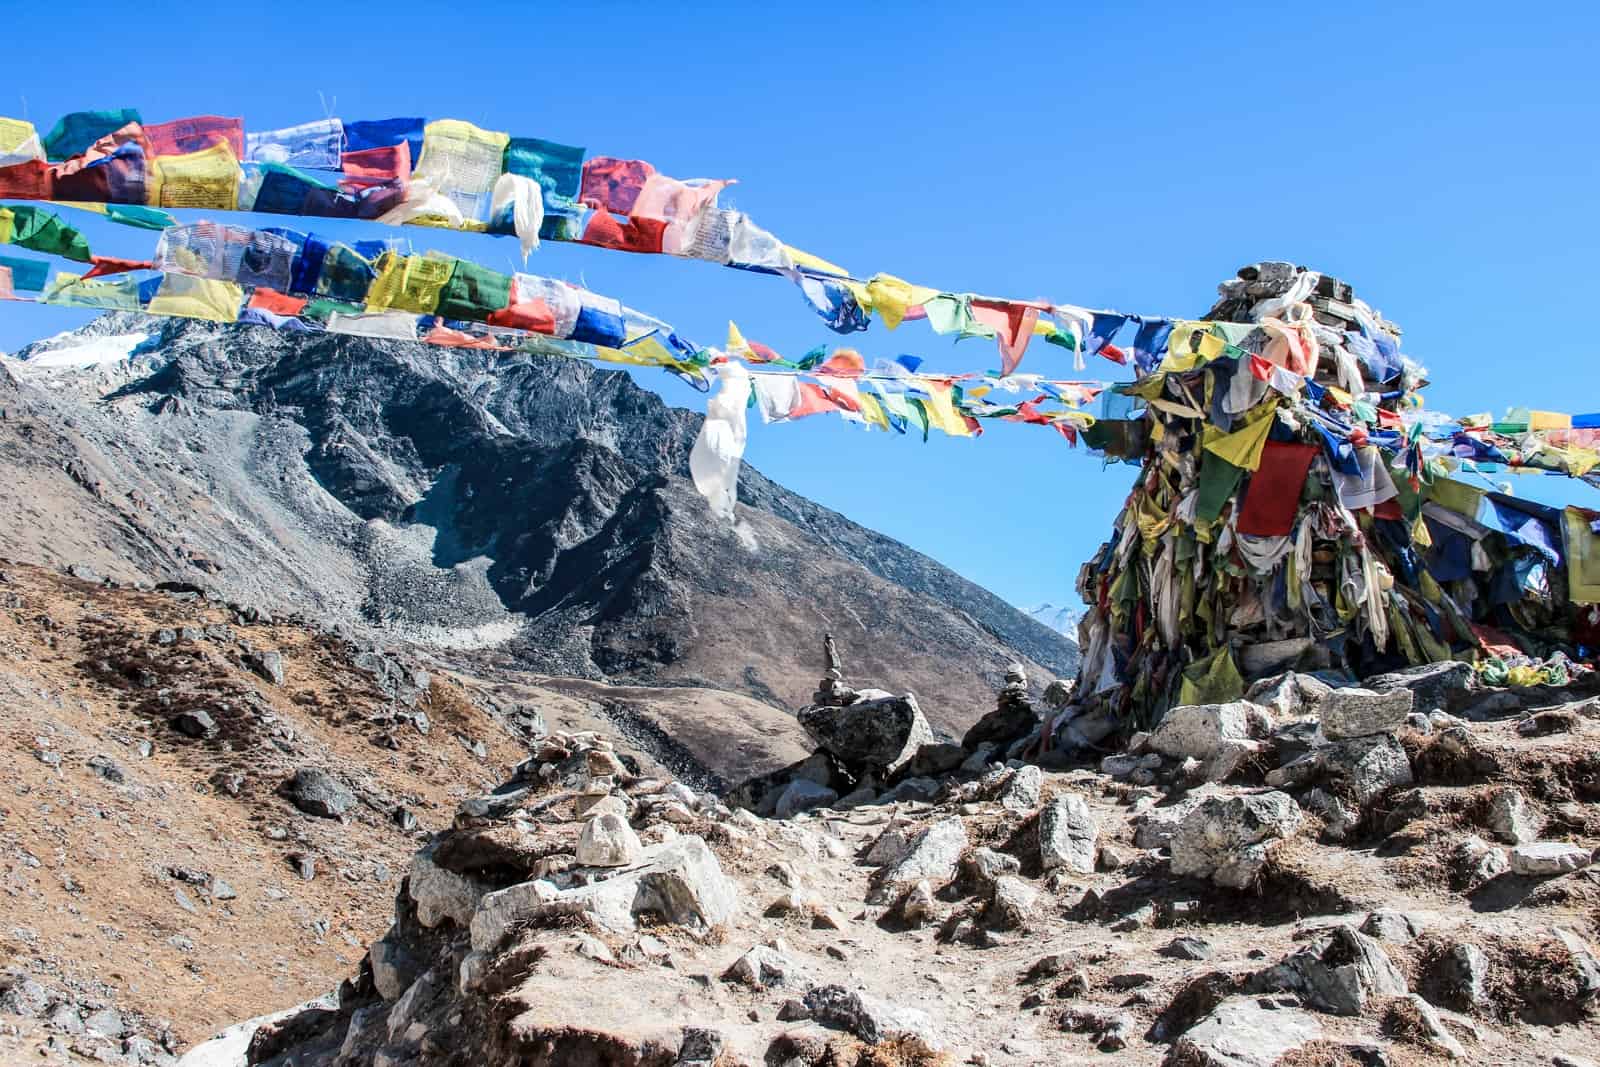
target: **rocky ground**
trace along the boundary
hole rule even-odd
[[[291,1014],[243,1024],[185,1056],[185,1067],[444,1064],[799,1065],[1160,1063],[1173,1067],[1296,1067],[1449,1062],[1582,1065],[1593,1048],[1600,967],[1593,944],[1600,886],[1593,850],[1600,837],[1600,709],[1582,692],[1482,691],[1461,665],[1444,665],[1341,688],[1292,674],[1258,684],[1251,701],[1178,709],[1155,731],[1085,767],[1019,733],[1021,678],[968,736],[959,766],[931,771],[957,755],[933,740],[913,701],[827,682],[799,719],[822,747],[812,756],[723,799],[629,764],[625,750],[596,733],[551,732],[497,789],[460,801],[451,824],[422,847],[395,893],[393,923],[333,993]]]

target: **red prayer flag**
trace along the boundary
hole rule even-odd
[[[837,406],[830,400],[826,392],[818,385],[804,381],[796,383],[800,398],[787,416],[792,419],[837,410]]]
[[[1238,533],[1253,536],[1284,536],[1292,531],[1302,491],[1312,462],[1320,449],[1315,445],[1269,441],[1263,451],[1260,467],[1252,474],[1237,524]]]
[[[260,310],[276,315],[288,317],[298,316],[304,309],[308,303],[307,299],[288,295],[270,288],[263,288],[254,289],[248,307]]]
[[[147,260],[135,260],[95,255],[91,255],[90,261],[93,267],[84,275],[85,279],[138,270],[155,270],[155,264]]]
[[[858,377],[865,373],[864,359],[856,350],[846,348],[837,350],[833,355],[816,369],[816,373],[844,377]]]

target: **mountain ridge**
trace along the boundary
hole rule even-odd
[[[6,388],[34,414],[35,431],[78,437],[56,447],[100,486],[99,557],[116,557],[115,542],[133,546],[144,578],[186,576],[224,587],[231,597],[346,618],[411,638],[471,643],[515,631],[497,650],[534,671],[645,684],[699,684],[742,692],[790,709],[804,702],[821,671],[820,635],[836,630],[852,678],[923,693],[936,724],[955,732],[982,711],[1007,661],[1020,657],[1042,678],[1075,670],[1076,649],[995,596],[922,554],[781,487],[746,464],[741,475],[739,521],[755,547],[713,518],[685,475],[702,416],[669,405],[625,375],[568,359],[478,352],[338,336],[290,337],[254,328],[106,316],[82,330],[25,348],[6,364],[21,377]],[[76,370],[51,365],[51,352],[145,332],[133,360]],[[11,435],[13,454],[30,450]]]

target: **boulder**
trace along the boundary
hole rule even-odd
[[[339,818],[356,804],[356,798],[351,790],[325,771],[315,767],[303,767],[281,786],[282,794],[302,812],[324,818]]]
[[[1590,851],[1578,846],[1557,842],[1537,842],[1518,846],[1510,850],[1509,863],[1512,873],[1530,877],[1547,877],[1576,871],[1589,865],[1592,858]]]
[[[1083,798],[1074,792],[1056,797],[1041,813],[1038,822],[1038,833],[1042,866],[1045,871],[1062,868],[1075,873],[1092,874],[1096,866],[1098,829],[1097,821]]]
[[[439,845],[435,842],[417,853],[413,859],[407,884],[408,891],[415,905],[418,920],[424,927],[433,928],[448,919],[464,929],[471,920],[479,900],[489,887],[473,879],[450,871],[432,862]]]
[[[1470,690],[1474,678],[1471,664],[1455,661],[1443,661],[1413,667],[1368,678],[1364,684],[1366,689],[1382,692],[1404,689],[1414,694],[1414,706],[1416,710],[1426,713],[1436,710],[1447,710],[1460,705]]]
[[[594,817],[584,824],[576,849],[576,858],[579,865],[597,867],[624,867],[638,861],[644,847],[624,817],[607,812]]]
[[[841,1028],[867,1044],[875,1045],[887,1041],[896,1040],[931,1055],[940,1052],[943,1044],[934,1034],[931,1019],[923,1011],[895,1006],[863,993],[849,990],[839,984],[812,987],[804,997],[804,1004],[814,1021],[827,1026]]]
[[[741,983],[757,990],[791,985],[800,981],[800,967],[780,949],[763,945],[756,945],[734,962],[723,975],[724,979]]]
[[[1322,731],[1331,741],[1400,730],[1404,726],[1407,717],[1414,709],[1414,694],[1407,688],[1394,688],[1381,693],[1365,688],[1352,687],[1333,690],[1323,699],[1319,713]]]
[[[1272,1067],[1281,1058],[1321,1036],[1321,1025],[1313,1015],[1296,1009],[1264,1006],[1253,997],[1233,997],[1225,1000],[1180,1037],[1170,1051],[1164,1063],[1186,1067]]]
[[[1505,787],[1500,789],[1491,797],[1487,820],[1489,828],[1497,840],[1512,845],[1528,844],[1537,840],[1541,822],[1534,807],[1521,792],[1513,787]]]
[[[1448,1031],[1433,1006],[1417,994],[1410,994],[1390,1008],[1385,1020],[1389,1028],[1403,1027],[1406,1037],[1451,1059],[1464,1059],[1467,1053],[1458,1040]],[[1398,1020],[1404,1018],[1405,1022],[1399,1025]]]
[[[1427,978],[1440,992],[1449,1005],[1463,1011],[1475,1012],[1490,1007],[1488,980],[1489,960],[1487,954],[1477,946],[1468,942],[1455,942],[1434,961]]]
[[[909,777],[903,779],[892,788],[878,796],[878,803],[887,804],[901,802],[931,802],[937,799],[943,791],[943,782],[931,778]]]
[[[839,795],[835,790],[803,778],[797,778],[788,784],[779,795],[775,803],[773,813],[778,819],[788,819],[799,813],[814,808],[832,805],[839,799]]]
[[[1390,909],[1380,909],[1370,913],[1360,928],[1361,933],[1376,940],[1401,945],[1408,943],[1421,934],[1421,925],[1416,919],[1405,913]]]
[[[838,792],[850,789],[853,782],[830,753],[818,751],[807,757],[779,770],[745,780],[727,793],[723,799],[732,807],[745,809],[767,818],[774,816],[777,801],[792,782],[804,780]]]
[[[820,746],[847,766],[876,769],[890,776],[911,760],[922,745],[933,743],[935,738],[913,695],[858,702],[847,707],[807,706],[797,714],[798,723]]]
[[[1000,795],[1000,802],[1005,809],[1018,813],[1031,811],[1038,807],[1043,783],[1043,773],[1039,767],[1034,765],[1028,765],[1017,769]]]
[[[1453,849],[1453,858],[1457,867],[1467,878],[1469,883],[1476,884],[1496,877],[1510,869],[1509,860],[1505,850],[1496,847],[1476,835],[1468,835],[1460,840]]]
[[[1362,807],[1392,789],[1411,785],[1414,779],[1411,764],[1404,748],[1392,734],[1381,734],[1332,744],[1320,751],[1324,779],[1340,785],[1342,793]]]
[[[969,754],[958,744],[944,742],[921,745],[901,773],[908,777],[937,777],[950,773],[960,767]]]
[[[1223,887],[1244,888],[1254,883],[1264,866],[1273,847],[1299,827],[1303,816],[1292,797],[1282,792],[1274,791],[1227,797],[1215,796],[1205,799],[1182,819],[1170,842],[1173,875],[1206,878]]]
[[[703,931],[727,922],[737,909],[737,890],[723,873],[714,855],[699,836],[683,835],[661,844],[645,848],[636,864],[605,880],[563,890],[542,879],[522,883],[482,896],[469,920],[473,950],[485,953],[496,945],[513,923],[534,919],[551,919],[584,914],[602,926],[622,933],[636,929],[636,916],[649,915],[658,920]]]
[[[899,891],[924,879],[935,885],[947,883],[955,876],[961,856],[968,846],[968,839],[960,817],[950,817],[933,824],[916,836],[899,859],[879,871],[876,876],[877,886],[873,900],[877,903],[885,903],[897,896]]]
[[[1002,930],[1018,930],[1027,926],[1038,898],[1038,891],[1022,878],[1006,873],[995,880],[992,898],[985,913],[991,925]]]
[[[283,685],[285,678],[282,655],[276,651],[247,652],[240,658],[243,665],[264,680],[276,685]]]
[[[1295,993],[1309,1006],[1338,1015],[1359,1016],[1373,1001],[1406,995],[1409,991],[1405,978],[1376,941],[1359,933],[1353,927],[1341,925],[1321,936],[1277,965],[1257,974],[1249,984],[1254,992],[1287,991]]]
[[[1003,702],[994,710],[984,715],[963,735],[961,746],[967,752],[975,751],[983,744],[992,744],[1001,749],[1015,741],[1035,733],[1040,725],[1040,719],[1030,705],[1024,702]]]
[[[1272,726],[1265,709],[1241,700],[1222,704],[1184,705],[1170,709],[1145,743],[1149,749],[1175,759],[1194,758],[1203,762],[1210,760],[1231,743],[1247,742],[1264,735]]]
[[[205,709],[192,709],[178,714],[170,720],[171,728],[188,737],[199,740],[208,740],[217,736],[219,729],[211,715]]]

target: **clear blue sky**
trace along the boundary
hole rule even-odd
[[[134,106],[150,121],[204,113],[238,114],[261,129],[322,117],[319,89],[345,118],[451,117],[652,162],[671,176],[739,178],[723,199],[791,243],[866,274],[882,270],[941,288],[1178,316],[1202,314],[1220,281],[1245,262],[1281,257],[1338,275],[1405,329],[1405,351],[1433,370],[1428,405],[1457,414],[1515,404],[1571,411],[1600,411],[1593,310],[1600,216],[1597,212],[1600,9],[1591,4],[1360,4],[1292,10],[1275,5],[1111,4],[644,5],[422,4],[399,1],[357,12],[343,4],[238,8],[235,15],[161,5],[18,5],[6,14],[11,48],[0,93],[0,114],[26,114],[43,129],[68,110]],[[995,424],[979,441],[866,434],[827,415],[789,426],[752,426],[748,460],[789,487],[922,549],[1019,604],[1070,597],[1078,566],[1104,537],[1131,479],[1039,428]],[[527,269],[580,282],[668,320],[699,342],[721,344],[727,321],[792,355],[834,339],[786,282],[699,263],[546,243]],[[912,352],[940,371],[994,367],[993,346],[975,339],[957,346],[913,322],[890,334],[879,324],[852,339],[870,358]],[[63,310],[0,305],[0,351],[83,321]],[[510,269],[512,240],[404,231],[414,242]],[[98,250],[147,255],[154,235],[102,225],[89,228]],[[1555,502],[1595,495],[1566,479],[1522,477],[1518,492]],[[1073,377],[1069,357],[1036,344],[1022,368]],[[662,375],[640,379],[679,404],[701,400]]]

